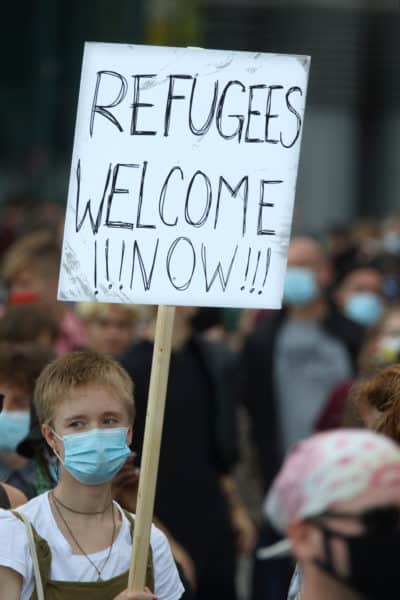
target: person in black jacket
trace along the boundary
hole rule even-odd
[[[174,538],[188,551],[194,562],[197,582],[196,600],[235,599],[236,558],[238,550],[250,551],[255,541],[255,529],[240,499],[232,472],[238,458],[235,405],[227,385],[233,364],[234,355],[225,346],[207,341],[201,336],[194,335],[191,319],[197,313],[194,307],[178,307],[176,311],[159,468],[154,512]],[[135,399],[137,412],[132,449],[137,453],[140,464],[153,351],[152,333],[148,338],[134,343],[119,360],[135,381]]]

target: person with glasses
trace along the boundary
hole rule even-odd
[[[289,551],[297,563],[297,577],[292,582],[292,597],[305,600],[382,600],[392,597],[393,591],[400,588],[400,570],[398,566],[400,551],[400,447],[394,442],[382,434],[360,429],[342,429],[316,434],[303,440],[292,449],[275,479],[265,500],[265,513],[272,525],[287,538],[277,546],[259,550],[260,558],[269,558]]]

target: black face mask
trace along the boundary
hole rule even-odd
[[[393,590],[400,589],[400,531],[399,526],[400,512],[398,507],[385,507],[368,511],[360,515],[351,515],[347,513],[324,513],[324,516],[346,518],[358,518],[364,523],[365,533],[355,536],[346,535],[328,528],[320,521],[320,517],[312,520],[323,532],[325,560],[314,560],[317,565],[337,580],[351,588],[367,600],[389,600],[393,595]],[[344,540],[347,546],[349,561],[349,576],[345,577],[337,572],[334,565],[330,541],[334,538],[339,538]]]

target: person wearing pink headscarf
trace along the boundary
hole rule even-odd
[[[393,597],[393,590],[400,589],[400,446],[381,434],[359,429],[343,429],[314,435],[298,443],[288,455],[265,500],[265,514],[274,527],[287,537],[273,547],[259,550],[259,558],[269,558],[290,551],[297,562],[297,576],[292,587],[300,584],[293,597],[303,600],[384,600]]]

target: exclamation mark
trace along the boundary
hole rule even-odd
[[[256,265],[253,278],[252,281],[252,286],[250,290],[250,293],[253,293],[255,289],[255,287],[254,287],[258,269],[260,260],[261,253],[260,249],[257,254],[257,258]]]
[[[264,288],[268,274],[270,265],[271,253],[271,248],[268,248],[266,255],[266,262],[265,273],[262,286]],[[258,293],[259,295],[262,294],[263,290],[259,290]]]
[[[112,287],[112,283],[110,283],[109,276],[109,238],[107,238],[105,246],[105,257],[106,273],[106,277],[108,284],[108,288],[111,289]]]
[[[94,294],[96,295],[98,294],[97,283],[97,240],[95,240],[94,243],[94,289],[95,287]]]
[[[248,252],[247,263],[245,273],[245,284],[247,279],[250,264],[251,254],[251,248],[250,246]],[[243,291],[245,289],[245,285],[244,285],[239,288]]]
[[[122,242],[121,257],[119,275],[119,283],[120,281],[119,289],[122,290],[123,288],[123,284],[121,283],[121,279],[123,266],[125,251],[125,241],[123,240]]]

